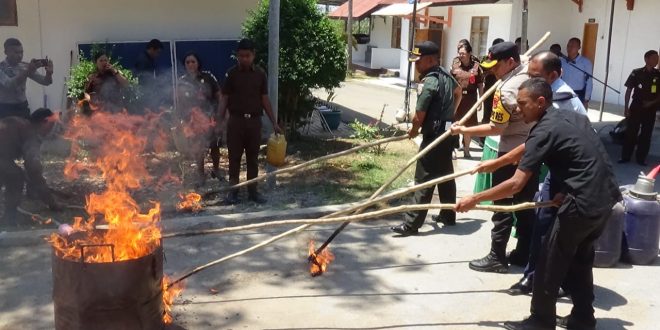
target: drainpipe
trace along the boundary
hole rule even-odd
[[[352,51],[353,43],[352,45],[353,36],[352,38],[353,16],[353,0],[348,0],[348,6],[347,29],[347,45],[348,49],[347,64],[347,72],[350,73],[352,72]]]
[[[599,122],[602,122],[606,94],[608,81],[610,62],[611,45],[612,37],[612,32],[614,19],[615,7],[615,0],[611,0],[611,9],[608,39],[607,51],[606,58],[605,73],[603,89],[599,111]]]
[[[278,118],[278,89],[279,67],[279,62],[280,40],[279,36],[280,28],[280,0],[270,0],[269,5],[269,32],[268,36],[269,40],[268,53],[268,92],[274,118],[277,124]],[[270,176],[266,183],[271,187],[274,187],[276,182],[276,176]],[[266,167],[267,172],[271,172],[275,170],[272,166],[268,165]]]
[[[412,62],[408,61],[407,74],[407,78],[405,96],[404,105],[408,121],[412,121],[412,117],[410,115],[410,93],[412,82],[411,72],[412,70]],[[415,25],[417,9],[417,0],[413,0],[413,9],[412,18],[410,23],[409,40],[409,45],[408,50],[412,51],[414,46],[415,30]],[[410,55],[408,53],[406,57]]]

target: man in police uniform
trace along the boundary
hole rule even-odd
[[[218,123],[223,123],[228,110],[229,118],[227,124],[227,143],[229,162],[229,181],[231,185],[236,185],[239,181],[241,159],[244,151],[246,155],[247,175],[248,180],[258,176],[258,155],[261,138],[261,117],[265,111],[273,126],[274,131],[281,134],[282,132],[273,114],[268,96],[266,73],[254,64],[255,54],[255,47],[253,41],[243,38],[238,44],[237,55],[238,65],[230,68],[226,75],[226,79],[222,88],[222,97]],[[248,199],[260,204],[267,201],[257,190],[257,186],[254,182],[248,186]],[[229,204],[238,203],[238,189],[232,189],[228,194],[225,202]]]
[[[594,243],[602,233],[611,212],[612,206],[621,200],[621,195],[606,151],[597,133],[593,130],[587,117],[569,109],[551,110],[553,93],[550,86],[541,78],[532,78],[521,85],[516,98],[525,123],[537,122],[530,132],[525,144],[525,153],[516,160],[518,167],[510,178],[488,190],[461,199],[454,209],[458,212],[468,211],[481,201],[502,199],[522,191],[529,182],[536,184],[536,173],[543,162],[547,164],[553,177],[550,189],[554,201],[558,208],[557,219],[554,223],[551,231],[544,241],[544,247],[539,258],[535,276],[531,306],[531,316],[522,322],[506,322],[505,329],[555,329],[555,324],[570,329],[595,329],[593,282]],[[556,320],[556,303],[558,291],[563,283],[571,294],[573,306],[570,316]]]
[[[489,136],[500,135],[498,157],[503,155],[524,143],[532,124],[524,122],[521,115],[517,110],[516,97],[520,85],[529,78],[525,65],[522,65],[519,53],[515,44],[510,42],[503,42],[489,48],[489,59],[481,63],[483,67],[490,70],[498,79],[502,79],[503,83],[495,93],[490,123],[469,127],[453,124],[451,128],[452,134],[468,134],[472,136]],[[504,273],[508,271],[508,263],[523,266],[527,265],[533,224],[536,215],[532,209],[514,212],[495,212],[492,218],[494,226],[491,232],[491,248],[489,254],[483,258],[474,260],[469,263],[470,268],[477,271]],[[533,200],[538,184],[531,181],[519,192],[511,197],[495,202],[499,205],[510,205]],[[512,176],[516,169],[515,165],[506,165],[494,171],[492,177],[493,185],[499,184]],[[514,213],[518,238],[516,247],[507,258],[506,249],[514,221]]]
[[[646,166],[646,158],[648,154],[656,117],[656,112],[660,107],[660,94],[658,90],[660,83],[660,72],[656,67],[659,61],[658,51],[650,50],[644,54],[645,67],[634,69],[624,84],[627,88],[625,95],[625,116],[628,120],[628,124],[622,149],[620,163],[629,162],[636,144],[637,147],[636,160],[641,165]],[[632,103],[630,103],[631,94],[632,92]]]
[[[437,45],[429,40],[416,45],[409,60],[415,62],[416,69],[422,77],[422,86],[418,96],[415,114],[412,121],[412,127],[408,132],[410,139],[414,138],[419,134],[420,128],[423,139],[420,147],[420,151],[430,144],[448,128],[462,96],[462,88],[449,72],[439,65],[439,49]],[[453,141],[446,139],[417,161],[415,175],[416,185],[439,177],[453,173],[452,155]],[[421,210],[407,213],[402,224],[390,228],[393,232],[403,235],[411,235],[416,234],[425,221],[428,211]],[[447,182],[437,185],[439,198],[442,203],[454,203],[456,199],[456,182],[452,180]],[[422,190],[416,191],[414,195],[414,203],[419,204],[427,204],[431,202],[435,186]],[[455,215],[454,210],[442,210],[437,221],[447,225],[455,225]]]

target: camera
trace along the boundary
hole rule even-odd
[[[49,60],[47,59],[35,59],[33,60],[37,67],[44,67],[48,66],[49,62]]]

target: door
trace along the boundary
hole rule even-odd
[[[598,29],[598,23],[585,23],[583,36],[582,43],[581,55],[589,59],[593,65],[595,62],[595,58],[596,48]]]

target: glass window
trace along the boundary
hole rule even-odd
[[[489,17],[480,16],[472,17],[470,40],[473,50],[473,55],[480,57],[486,55],[488,47],[487,41],[488,39],[488,33]]]

